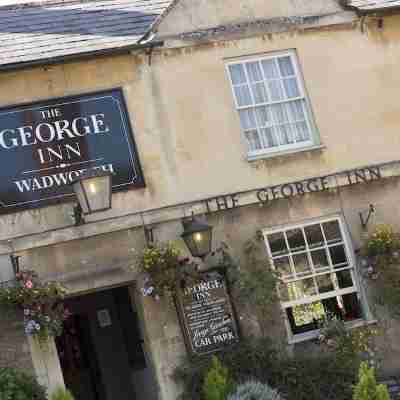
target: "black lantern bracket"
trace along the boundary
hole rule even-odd
[[[85,220],[83,216],[83,213],[81,205],[79,203],[75,205],[73,211],[73,217],[75,222],[75,226],[79,226],[84,224],[85,222]]]
[[[20,256],[12,254],[11,253],[10,258],[13,269],[15,275],[20,272],[20,264],[19,262]]]
[[[376,210],[374,205],[372,204],[370,204],[368,210],[361,212],[359,212],[359,215],[361,223],[363,229],[366,229],[372,214],[374,214]],[[364,217],[365,213],[367,215]]]

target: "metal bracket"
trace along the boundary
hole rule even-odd
[[[20,272],[20,268],[19,261],[20,256],[18,256],[11,254],[10,257],[12,265],[14,272],[15,275]]]
[[[156,228],[152,227],[144,226],[144,230],[145,236],[146,244],[149,245],[153,244],[155,240],[154,237],[154,229]]]
[[[85,222],[85,220],[83,216],[83,211],[79,203],[74,207],[73,213],[75,221],[75,226],[79,226],[84,224]]]
[[[366,229],[367,226],[371,216],[376,211],[374,205],[372,204],[370,204],[368,210],[363,212],[359,212],[359,215],[361,223],[363,229]],[[363,215],[366,213],[368,213],[365,219]]]

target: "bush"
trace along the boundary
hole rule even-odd
[[[359,374],[359,379],[358,383],[354,389],[353,400],[391,400],[386,386],[381,384],[382,385],[377,385],[376,379],[375,377],[374,368],[370,368],[366,362],[362,362],[360,367]]]
[[[219,353],[218,356],[223,364],[229,371],[233,381],[242,382],[254,380],[264,383],[268,383],[279,391],[285,400],[348,400],[352,398],[352,387],[356,382],[359,361],[355,358],[355,353],[320,352],[316,356],[308,354],[291,357],[273,347],[271,341],[266,339],[255,339],[251,340],[244,340],[236,346]],[[211,364],[211,357],[206,357],[194,360],[178,368],[175,372],[175,379],[183,384],[184,390],[180,400],[205,400],[202,396],[202,384]]]
[[[238,386],[235,393],[229,396],[227,400],[282,400],[278,392],[270,387],[269,385],[254,381],[250,381],[245,383]]]
[[[228,369],[224,367],[216,356],[213,356],[210,370],[206,374],[203,386],[203,392],[205,400],[226,400],[228,394],[232,391],[233,387],[233,382],[230,377]]]
[[[73,396],[72,396],[71,392],[61,387],[60,387],[55,390],[55,392],[51,395],[51,399],[49,400],[74,400]]]
[[[47,398],[44,387],[40,386],[32,376],[12,368],[0,368],[0,400],[46,400]]]

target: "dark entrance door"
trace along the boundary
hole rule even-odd
[[[149,369],[147,367],[142,345],[143,341],[139,327],[137,315],[132,308],[128,287],[123,287],[68,299],[67,304],[73,316],[66,323],[62,336],[58,338],[56,342],[65,383],[67,387],[73,394],[76,400],[151,400],[156,397],[152,393],[144,395],[143,386],[156,387]]]

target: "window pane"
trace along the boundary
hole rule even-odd
[[[322,246],[324,245],[324,240],[320,225],[321,224],[314,224],[316,225],[306,226],[304,229],[309,247],[312,248]]]
[[[252,62],[246,63],[246,67],[250,82],[256,82],[261,81],[264,79],[263,78],[259,62],[258,61],[256,62]]]
[[[268,240],[270,247],[272,255],[272,256],[276,256],[281,254],[285,254],[288,252],[283,232],[279,232],[268,235]]]
[[[268,60],[264,60],[262,61],[262,65],[266,79],[270,79],[279,78],[279,73],[277,65],[275,60],[274,59],[270,59]]]
[[[297,251],[304,250],[305,248],[305,241],[302,230],[300,229],[291,229],[293,230],[286,231],[286,234],[290,250],[293,251]]]
[[[287,110],[285,106],[281,104],[276,104],[271,106],[271,110],[274,121],[277,124],[281,124],[288,123],[289,121],[289,117],[287,113]]]
[[[251,109],[249,110],[241,110],[239,113],[241,124],[243,130],[256,129],[257,126],[256,119],[254,111]]]
[[[282,145],[286,145],[290,143],[293,143],[293,139],[291,130],[290,129],[290,125],[277,125],[279,126],[275,126],[275,130],[277,137],[278,135],[279,144]]]
[[[260,83],[252,84],[252,88],[254,100],[256,104],[268,102],[268,98],[264,83],[262,82]]]
[[[342,296],[343,318],[344,320],[348,321],[362,318],[362,309],[358,298],[357,293],[350,293],[352,294],[347,294]]]
[[[287,283],[287,288],[285,292],[288,298],[288,301],[303,299],[317,294],[317,292],[313,278],[308,278],[310,279],[306,279],[294,282]]]
[[[325,316],[325,311],[322,302],[316,302],[314,303],[308,304],[287,308],[286,311],[287,315],[291,328],[293,334],[297,334],[306,332],[318,329],[320,323]]]
[[[283,80],[283,84],[285,89],[286,97],[289,98],[293,98],[300,97],[300,92],[298,87],[296,78],[289,78]]]
[[[255,130],[251,130],[253,131],[246,131],[245,134],[246,139],[248,143],[249,149],[250,151],[254,151],[262,149],[263,147],[261,143],[261,141],[257,131]]]
[[[252,105],[252,101],[250,93],[250,91],[247,85],[243,85],[239,86],[235,86],[234,89],[235,94],[238,106],[240,107],[243,106]]]
[[[304,121],[305,117],[302,102],[304,101],[302,100],[295,100],[297,101],[293,101],[286,103],[287,111],[290,116],[292,121]]]
[[[341,234],[339,222],[336,220],[332,221],[330,221],[323,224],[323,227],[326,239],[328,244],[329,244],[342,241],[342,236]]]
[[[293,261],[296,273],[299,275],[303,275],[311,272],[311,270],[308,258],[306,253],[302,253],[304,254],[297,254],[293,255]]]
[[[324,274],[326,275],[321,275],[316,277],[316,279],[318,287],[320,293],[324,293],[329,292],[334,290],[334,286],[331,278],[331,274]]]
[[[334,246],[329,248],[329,252],[331,257],[332,263],[332,264],[338,268],[338,267],[342,267],[348,265],[346,253],[345,249],[343,245],[337,245],[339,246]]]
[[[270,113],[268,108],[264,106],[260,106],[262,107],[258,107],[254,110],[256,110],[257,119],[260,126],[267,126],[271,124],[270,119]]]
[[[278,60],[279,68],[282,76],[290,76],[295,75],[295,73],[290,56],[286,56],[284,57],[279,57]]]
[[[352,287],[354,286],[352,276],[352,274],[350,270],[343,270],[345,271],[340,271],[335,274],[338,287],[341,289],[345,288]]]
[[[289,257],[285,256],[277,259],[274,259],[273,263],[276,270],[280,275],[286,277],[290,277],[293,275],[289,260]]]
[[[319,270],[327,268],[329,268],[329,263],[326,251],[325,249],[319,249],[321,250],[317,250],[310,252],[311,256],[314,267],[315,270]]]
[[[246,78],[243,66],[242,64],[237,64],[235,65],[230,65],[229,68],[230,73],[232,81],[234,85],[244,83],[246,83]]]
[[[271,147],[278,146],[279,143],[278,142],[275,137],[271,128],[264,128],[266,129],[261,129],[261,134],[266,147]]]
[[[296,142],[300,142],[310,140],[310,134],[309,129],[306,122],[298,122],[294,124],[294,128],[295,132]]]
[[[284,99],[285,98],[281,84],[280,80],[271,80],[273,81],[269,81],[268,85],[272,101],[279,101]]]

